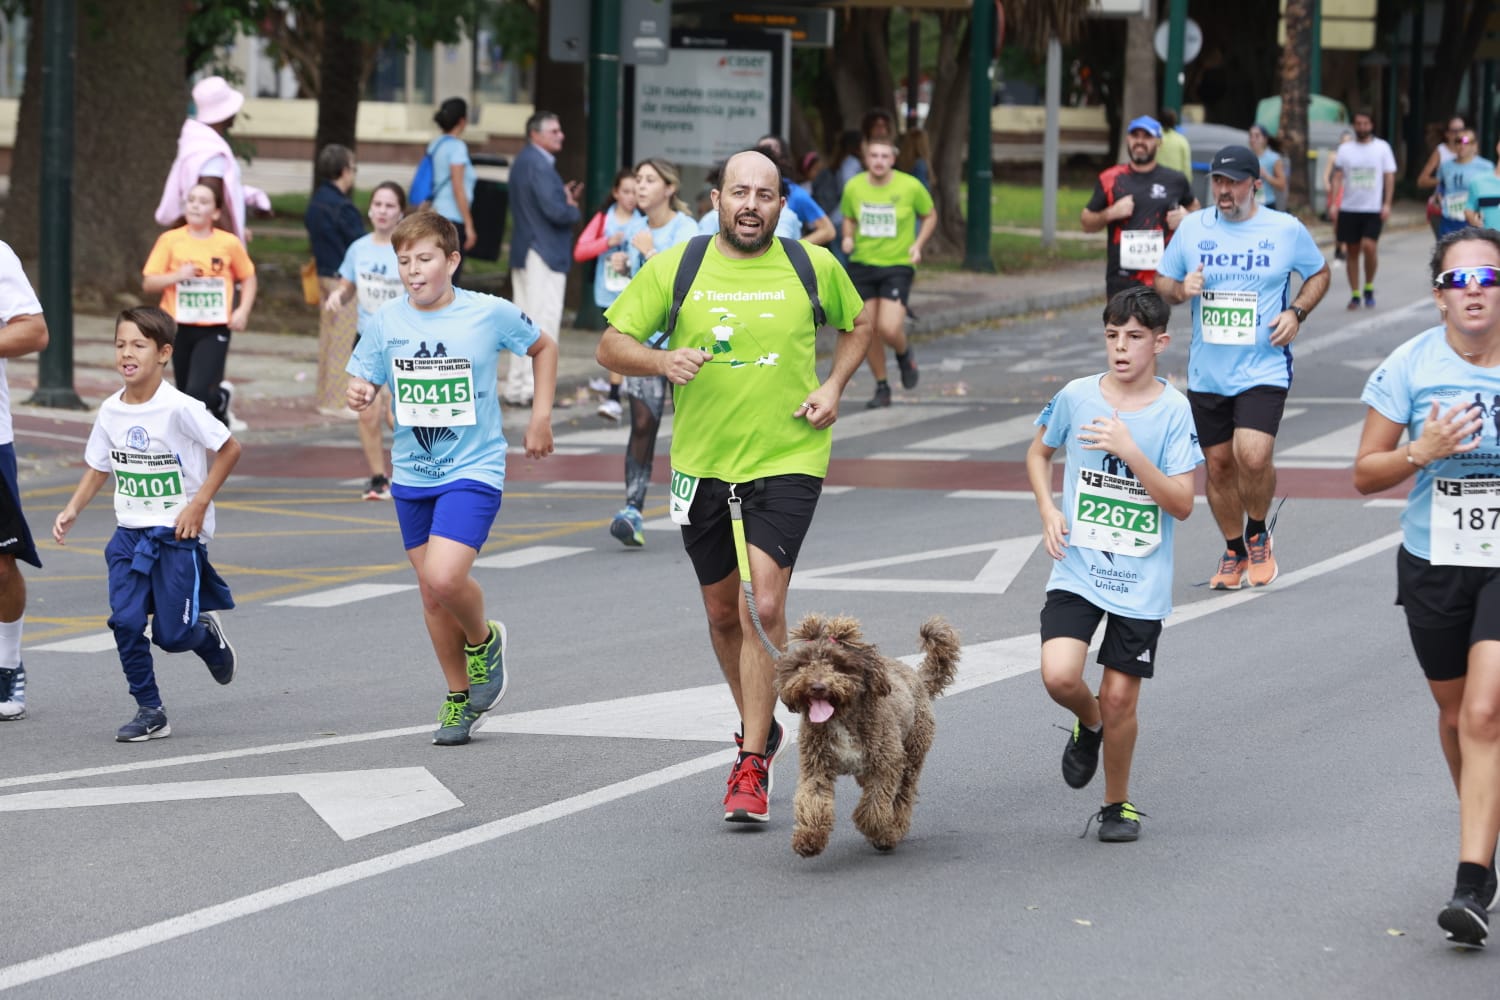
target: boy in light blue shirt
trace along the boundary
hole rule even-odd
[[[363,333],[349,363],[348,405],[359,412],[373,403],[380,385],[391,384],[397,422],[392,447],[392,494],[405,548],[420,583],[425,623],[449,689],[432,743],[448,747],[468,743],[474,722],[503,698],[510,677],[504,661],[506,634],[503,624],[486,618],[483,592],[470,570],[500,508],[504,483],[506,446],[496,394],[498,356],[502,350],[530,357],[535,370],[535,397],[524,443],[528,457],[543,458],[554,450],[550,422],[558,359],[557,339],[543,335],[522,311],[506,300],[453,287],[451,281],[459,262],[457,229],[441,215],[424,211],[405,218],[391,234],[406,295],[383,306]]]
[[[1130,802],[1128,786],[1137,731],[1136,708],[1142,680],[1153,676],[1161,624],[1171,609],[1173,524],[1193,511],[1194,471],[1202,461],[1187,399],[1156,373],[1157,357],[1167,346],[1170,308],[1153,289],[1137,285],[1114,295],[1103,312],[1108,371],[1072,381],[1057,394],[1037,419],[1038,431],[1026,455],[1027,473],[1041,514],[1046,548],[1054,563],[1041,616],[1041,674],[1050,696],[1076,716],[1061,765],[1068,786],[1084,788],[1096,772],[1102,746],[1105,769],[1104,805],[1097,815],[1100,841],[1133,842],[1139,835],[1141,815]],[[1098,659],[1104,670],[1097,698],[1083,677],[1091,636],[1108,617]],[[1065,447],[1062,509],[1054,503],[1052,484],[1053,455]]]

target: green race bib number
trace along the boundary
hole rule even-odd
[[[1160,262],[1164,249],[1164,233],[1160,230],[1123,230],[1120,235],[1120,268],[1131,270],[1155,270]]]
[[[1442,199],[1442,213],[1445,218],[1455,221],[1464,221],[1466,217],[1466,211],[1468,204],[1468,191],[1446,193]]]
[[[1500,567],[1500,479],[1453,479],[1435,478],[1432,485],[1432,501],[1429,540],[1431,564],[1438,565]]]
[[[699,479],[673,469],[672,473],[670,495],[670,516],[673,523],[683,526],[690,526],[689,512],[699,484]]]
[[[226,279],[214,277],[195,277],[181,280],[176,285],[176,319],[178,323],[194,325],[226,325],[229,317],[229,287]]]
[[[1076,490],[1073,523],[1069,536],[1070,544],[1131,557],[1142,557],[1155,551],[1161,543],[1161,516],[1159,508],[1139,482],[1094,470],[1081,470]]]
[[[897,216],[895,204],[883,204],[861,203],[858,224],[860,236],[872,238],[889,238],[897,236]]]
[[[181,465],[173,453],[147,453],[112,449],[110,456],[115,478],[115,509],[120,523],[135,527],[146,525],[172,526],[186,500]]]
[[[1205,343],[1242,347],[1254,346],[1256,339],[1258,295],[1252,291],[1219,291],[1203,290],[1201,297],[1200,313],[1202,336]]]
[[[429,358],[393,358],[393,386],[397,416],[406,426],[467,426],[476,424],[476,416],[471,361],[466,358],[433,357]]]

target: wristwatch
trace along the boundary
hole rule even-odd
[[[1304,323],[1307,316],[1307,311],[1299,306],[1293,305],[1289,307],[1300,324]]]

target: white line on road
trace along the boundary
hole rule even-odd
[[[326,608],[340,606],[417,589],[417,585],[409,584],[377,584],[367,583],[347,586],[272,602],[269,606],[316,608]]]
[[[474,566],[488,568],[513,569],[558,559],[585,552],[594,551],[589,547],[561,546],[532,546],[505,552],[475,560]]]
[[[27,652],[94,653],[116,650],[116,641],[112,632],[94,634],[27,647]]]

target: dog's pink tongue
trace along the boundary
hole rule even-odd
[[[834,715],[834,708],[831,703],[826,700],[818,699],[810,702],[808,709],[808,715],[810,720],[815,723],[824,723]]]

